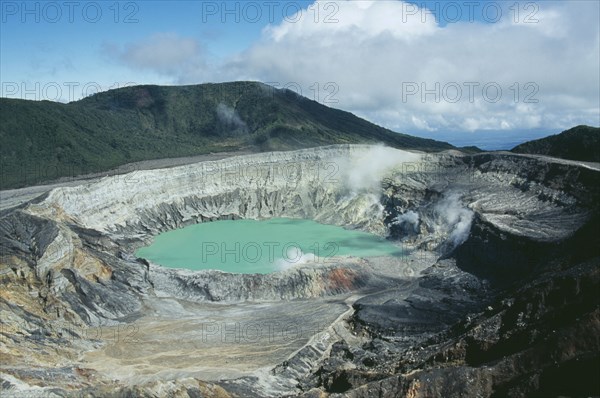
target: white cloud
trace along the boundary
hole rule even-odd
[[[598,15],[598,2],[576,1],[567,3],[539,2],[538,23],[522,23],[527,13],[522,10],[519,23],[507,12],[501,21],[495,24],[471,23],[463,22],[440,27],[431,17],[422,22],[420,13],[407,15],[404,3],[396,1],[360,2],[338,2],[337,24],[316,23],[311,13],[305,12],[297,23],[286,22],[267,28],[262,41],[225,65],[229,77],[248,76],[268,81],[297,82],[306,89],[315,83],[335,82],[339,88],[337,107],[350,110],[371,120],[399,130],[496,130],[542,127],[555,129],[562,119],[568,117],[579,123],[596,124],[598,119],[599,24],[592,17]],[[528,113],[515,112],[515,107],[526,105]],[[408,95],[406,89],[417,87],[415,95]],[[381,117],[394,114],[393,118]]]
[[[422,21],[424,10],[411,15],[415,6],[398,1],[338,1],[335,15],[328,14],[321,5],[318,19],[310,9],[264,29],[262,38],[244,52],[233,55],[219,65],[211,66],[203,62],[198,44],[189,39],[165,35],[127,46],[117,54],[132,67],[149,68],[172,74],[175,81],[183,83],[253,79],[266,82],[297,83],[306,97],[322,100],[328,95],[338,103],[327,103],[399,131],[470,131],[545,128],[552,131],[575,124],[598,124],[600,31],[597,19],[600,3],[594,1],[538,2],[539,9],[534,16],[538,23],[522,23],[529,10],[522,10],[517,22],[511,12],[505,12],[500,22],[492,24],[461,22],[440,27],[431,16]],[[333,95],[324,85],[332,81],[339,90]],[[327,14],[338,22],[325,24]],[[407,90],[417,88],[413,95]]]
[[[202,48],[199,42],[192,38],[182,37],[173,33],[157,33],[145,39],[127,44],[121,47],[110,43],[104,45],[105,53],[131,68],[140,70],[148,70],[172,76],[179,80],[184,76],[197,73],[197,71],[205,69],[206,65]]]
[[[461,125],[461,129],[463,129],[467,131],[472,132],[479,129],[481,126],[479,122],[479,121],[474,118],[471,117],[466,117]]]
[[[293,39],[305,39],[309,37],[325,41],[325,45],[336,45],[335,41],[329,40],[337,36],[342,35],[359,40],[378,35],[388,35],[396,40],[409,41],[417,37],[433,35],[436,27],[434,18],[427,18],[424,23],[421,14],[413,12],[418,8],[410,4],[398,1],[337,1],[314,5],[310,10],[306,9],[286,19],[285,23],[267,27],[264,31],[265,35],[277,42]],[[317,15],[315,10],[319,10]]]
[[[437,130],[437,128],[433,128],[429,126],[428,122],[425,120],[420,119],[412,115],[411,119],[415,127],[420,130],[433,131]]]

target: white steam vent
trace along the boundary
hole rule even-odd
[[[447,225],[449,231],[448,242],[451,243],[451,249],[453,249],[465,242],[469,235],[474,214],[473,211],[467,208],[461,203],[459,195],[455,193],[452,193],[443,198],[435,207],[434,211],[442,222]]]

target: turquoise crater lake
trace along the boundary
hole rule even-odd
[[[213,269],[235,273],[270,273],[303,263],[326,263],[336,256],[372,257],[379,256],[402,256],[402,249],[383,238],[364,232],[346,229],[336,226],[321,224],[311,220],[299,219],[275,218],[266,220],[229,220],[201,223],[163,233],[155,237],[151,245],[137,250],[136,255],[164,267],[196,270]]]

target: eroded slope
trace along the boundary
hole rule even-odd
[[[241,379],[220,383],[228,391],[260,396],[299,393],[318,387],[319,391],[346,391],[399,372],[390,364],[409,355],[415,344],[427,345],[426,341],[506,293],[515,277],[529,278],[545,271],[549,259],[571,256],[564,266],[595,256],[587,230],[598,224],[598,167],[506,154],[482,154],[467,156],[455,151],[430,155],[368,146],[333,146],[297,151],[250,155],[159,170],[138,171],[129,175],[109,177],[93,183],[56,189],[23,207],[4,213],[0,222],[2,257],[2,337],[4,389],[15,393],[36,385],[45,387],[39,394],[49,393],[48,386],[103,393],[120,386],[143,395],[166,389],[189,391],[188,387],[225,395],[221,388],[200,383],[204,370],[234,378],[241,373],[228,373],[226,364],[199,366],[178,359],[174,371],[154,372],[163,357],[166,364],[183,355],[171,338],[179,326],[202,324],[207,318],[202,302],[249,303],[234,309],[230,318],[234,324],[263,310],[252,302],[272,303],[273,308],[286,308],[286,300],[306,299],[305,316],[310,316],[311,301],[322,306],[324,323],[312,335],[271,347],[267,362],[253,362]],[[368,231],[397,240],[408,255],[399,260],[338,258],[326,264],[310,264],[271,275],[245,275],[206,271],[193,272],[164,269],[132,256],[133,251],[163,231],[213,219],[301,217]],[[107,329],[112,337],[122,328],[131,331],[146,325],[140,336],[155,336],[132,345],[89,334],[89,330]],[[166,315],[183,305],[191,319],[174,324]],[[363,367],[382,361],[381,376],[367,376]],[[344,369],[357,369],[354,376],[340,385],[338,372]],[[234,355],[250,355],[256,346],[233,346]],[[138,362],[122,348],[135,346],[144,353]],[[334,359],[348,350],[356,360]],[[352,315],[350,333],[341,314]],[[291,315],[288,320],[298,323],[304,318]],[[88,350],[96,353],[86,359],[81,355]],[[122,377],[115,377],[121,368],[127,370]],[[354,302],[353,312],[343,309]],[[351,346],[341,352],[339,343]]]

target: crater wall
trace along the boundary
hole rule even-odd
[[[597,248],[599,173],[597,165],[503,153],[468,155],[453,151],[430,155],[373,146],[341,146],[251,155],[157,170],[134,172],[76,186],[57,188],[19,208],[3,212],[0,218],[0,276],[4,288],[0,297],[3,331],[9,331],[11,341],[3,340],[8,376],[0,376],[12,388],[44,376],[50,368],[56,385],[89,386],[88,381],[71,365],[56,370],[56,363],[98,346],[98,341],[72,330],[74,326],[130,324],[157,308],[169,314],[179,301],[198,305],[287,300],[325,297],[321,303],[352,293],[372,294],[353,307],[355,321],[373,334],[406,336],[407,331],[416,329],[411,342],[449,325],[485,301],[463,299],[468,290],[486,294],[484,278],[508,276],[525,278],[551,256],[562,256],[562,251],[581,254],[574,261],[582,261]],[[327,264],[304,265],[271,275],[242,275],[211,271],[168,270],[133,256],[134,250],[161,232],[199,222],[244,218],[261,219],[271,217],[300,217],[374,233],[395,240],[408,254],[405,263],[338,258]],[[424,326],[417,320],[429,318],[432,309],[444,313],[443,321]],[[305,375],[311,368],[299,359],[282,373],[302,368]],[[358,338],[337,327],[338,332],[351,340]],[[39,355],[40,347],[52,350],[53,355]],[[322,346],[317,353],[329,355],[330,346]],[[227,388],[248,388],[234,381]],[[443,267],[453,260],[461,269]],[[297,358],[312,351],[308,344]],[[427,275],[419,272],[433,264]],[[294,378],[291,389],[298,385]]]

